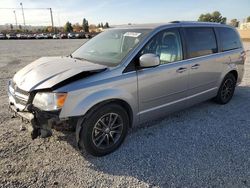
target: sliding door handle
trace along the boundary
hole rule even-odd
[[[178,73],[182,73],[186,71],[188,69],[184,67],[181,67],[175,71]]]
[[[198,64],[196,64],[192,66],[191,69],[197,69],[201,66]]]

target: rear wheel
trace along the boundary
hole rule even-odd
[[[215,96],[215,101],[220,104],[225,104],[229,102],[233,96],[235,90],[236,84],[236,79],[234,75],[230,73],[226,75],[220,87],[216,97]]]
[[[96,107],[92,110],[84,117],[79,119],[77,125],[76,131],[78,142],[78,146],[81,148],[85,148],[87,152],[95,156],[102,156],[110,153],[117,149],[122,143],[126,136],[129,125],[129,118],[127,113],[125,109],[120,106],[116,104],[107,104],[107,105]]]

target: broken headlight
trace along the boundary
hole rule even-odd
[[[51,111],[61,109],[63,106],[67,96],[67,93],[62,93],[44,92],[38,92],[35,96],[33,101],[33,105],[38,108],[45,111]]]

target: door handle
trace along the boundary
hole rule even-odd
[[[184,67],[181,67],[175,71],[178,73],[181,73],[186,71],[188,69]]]
[[[191,69],[197,69],[201,66],[198,64],[196,64],[192,66]]]

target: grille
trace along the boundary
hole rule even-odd
[[[15,94],[15,96],[13,96],[15,100],[16,103],[19,104],[24,105],[24,107],[27,103],[27,100],[25,99],[18,98]]]
[[[15,92],[19,93],[23,95],[28,96],[29,94],[29,93],[17,87],[15,90]]]
[[[28,92],[21,89],[20,89],[14,81],[11,81],[11,86],[14,90],[14,91],[23,95],[29,96],[28,95],[30,94]]]
[[[29,93],[28,92],[21,89],[17,86],[15,82],[11,81],[10,86],[13,90],[13,92],[11,93],[16,103],[16,104],[20,104],[25,106],[27,103],[29,97]]]

